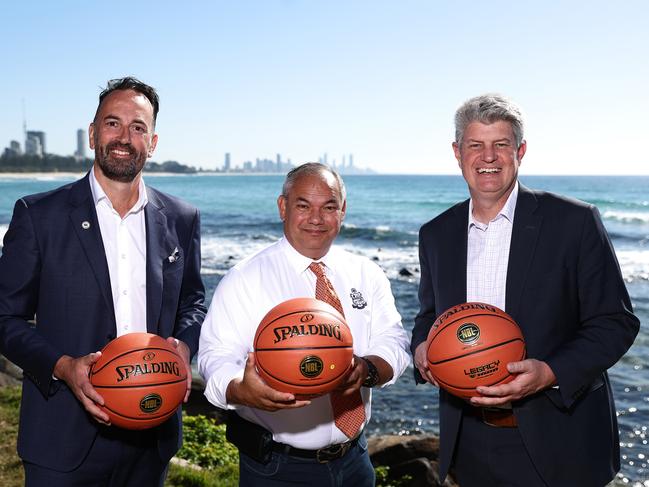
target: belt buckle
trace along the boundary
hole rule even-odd
[[[494,423],[491,423],[487,418],[487,408],[482,407],[484,408],[480,408],[480,410],[482,418],[482,422],[487,425],[493,427],[499,428],[500,426]]]
[[[318,463],[327,463],[333,460],[340,458],[346,454],[350,447],[350,442],[345,443],[336,444],[316,451],[316,459]]]

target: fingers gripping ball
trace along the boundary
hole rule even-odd
[[[525,343],[521,330],[513,319],[503,311],[496,307],[485,303],[471,302],[455,306],[440,314],[430,330],[427,340],[427,357],[429,370],[440,386],[448,392],[459,397],[466,398],[479,395],[475,389],[478,386],[489,386],[507,383],[513,379],[507,369],[507,363],[522,360],[526,357]]]
[[[93,386],[105,400],[104,410],[108,415],[113,425],[127,429],[138,430],[150,428],[159,425],[173,415],[183,400],[187,389],[187,372],[184,362],[176,349],[164,339],[159,336],[147,333],[130,333],[114,339],[105,346],[99,359],[91,368],[90,379]]]
[[[325,302],[311,298],[296,298],[281,303],[270,310],[261,321],[254,339],[255,358],[259,374],[270,387],[283,392],[289,392],[301,397],[312,397],[326,393],[334,389],[340,384],[351,367],[353,354],[352,335],[343,317],[337,310]]]

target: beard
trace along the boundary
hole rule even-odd
[[[127,183],[133,181],[143,168],[147,158],[146,153],[139,152],[130,144],[122,144],[114,140],[98,150],[95,159],[103,173],[107,178],[114,181]],[[116,159],[111,156],[111,150],[115,149],[128,152],[131,156],[127,159]]]

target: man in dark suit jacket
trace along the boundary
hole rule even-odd
[[[168,462],[181,444],[181,411],[160,426],[140,433],[110,426],[108,416],[100,407],[104,400],[90,384],[87,371],[100,355],[97,351],[117,336],[134,330],[158,334],[177,347],[187,366],[197,349],[200,327],[205,315],[204,291],[200,275],[200,221],[196,208],[144,185],[140,175],[146,159],[152,155],[157,139],[154,130],[159,101],[154,89],[131,77],[112,81],[101,95],[98,109],[90,129],[90,145],[95,151],[95,165],[83,179],[47,193],[24,197],[16,203],[0,260],[0,352],[22,368],[24,376],[17,450],[24,463],[27,486],[162,486]]]
[[[613,249],[597,211],[592,205],[552,194],[527,189],[517,182],[518,168],[526,150],[521,113],[511,102],[497,95],[485,95],[468,100],[456,113],[456,139],[454,151],[472,198],[454,206],[424,225],[420,231],[420,311],[416,318],[411,347],[414,355],[418,382],[436,383],[427,367],[425,340],[436,317],[448,308],[469,301],[498,301],[489,303],[504,308],[519,324],[526,340],[527,360],[507,364],[515,379],[506,385],[478,388],[479,395],[466,402],[440,389],[440,474],[443,479],[452,466],[461,487],[501,485],[542,486],[604,486],[619,469],[619,441],[614,403],[606,370],[627,351],[639,330]]]

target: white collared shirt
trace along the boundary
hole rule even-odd
[[[90,184],[108,265],[118,336],[133,332],[146,332],[146,234],[144,208],[148,201],[144,181],[140,179],[138,200],[123,218],[117,212],[95,177],[93,167],[90,171]]]
[[[507,270],[514,216],[518,193],[518,183],[517,181],[505,204],[496,217],[486,224],[479,222],[473,218],[473,201],[471,200],[469,206],[467,259],[467,301],[485,302],[505,310]]]
[[[298,448],[317,449],[331,444],[344,442],[349,439],[335,426],[328,394],[314,399],[306,407],[272,412],[227,404],[226,389],[231,380],[242,377],[248,351],[253,351],[253,340],[258,325],[269,309],[286,300],[297,297],[315,297],[316,276],[308,269],[313,260],[298,253],[286,239],[282,239],[233,267],[218,285],[201,331],[198,358],[199,371],[206,381],[205,395],[211,403],[221,408],[235,408],[241,416],[272,431],[275,440]],[[331,281],[342,304],[346,321],[352,332],[355,354],[359,356],[376,355],[384,359],[393,368],[393,376],[389,384],[394,383],[410,362],[407,335],[401,324],[401,318],[396,308],[388,279],[377,265],[365,257],[351,254],[334,246],[320,261],[325,264],[327,277]],[[371,389],[361,388],[366,414],[366,425],[370,418]]]

